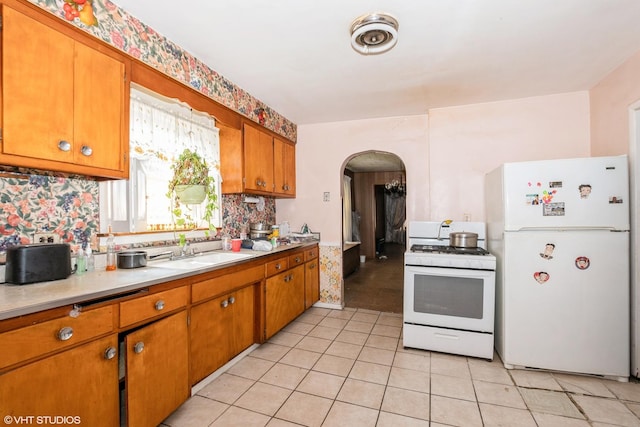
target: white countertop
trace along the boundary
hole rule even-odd
[[[239,261],[231,261],[209,266],[200,267],[190,270],[153,267],[153,260],[145,267],[133,269],[119,269],[114,271],[98,270],[80,275],[73,274],[67,279],[23,285],[0,284],[0,320],[6,319],[71,304],[84,302],[140,289],[145,287],[228,267],[272,254],[302,247],[308,244],[291,244],[266,252],[244,249],[240,252],[252,255]]]

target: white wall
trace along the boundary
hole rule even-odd
[[[320,232],[323,244],[333,246],[341,246],[341,226],[342,216],[341,193],[341,180],[345,163],[353,154],[365,151],[376,150],[393,153],[402,159],[406,167],[408,189],[407,194],[407,219],[427,219],[429,202],[428,191],[428,166],[427,115],[411,116],[305,125],[298,126],[298,141],[296,147],[296,200],[278,199],[276,203],[277,222],[288,221],[293,231],[298,231],[302,224],[307,223],[312,231]],[[330,192],[330,202],[323,202],[323,192]]]
[[[484,221],[484,175],[504,162],[551,159],[590,156],[589,119],[589,100],[587,91],[429,110],[430,170],[431,220],[464,220],[464,214],[470,214],[470,221]]]
[[[353,154],[370,150],[378,150],[394,153],[404,161],[407,169],[407,220],[438,220],[448,218],[462,221],[466,212],[475,221],[484,221],[484,174],[505,162],[590,156],[589,117],[589,94],[585,91],[431,110],[428,115],[339,122],[299,126],[296,150],[297,182],[297,198],[292,200],[276,200],[277,222],[287,220],[295,231],[306,222],[313,231],[321,232],[324,244],[340,246],[341,237],[341,177],[345,161]],[[331,192],[331,202],[323,202],[323,192]]]

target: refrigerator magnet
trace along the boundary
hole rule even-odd
[[[543,203],[543,216],[565,216],[565,206],[564,202],[558,202],[554,203]]]
[[[619,197],[613,196],[612,195],[609,199],[609,204],[619,204],[623,203],[623,199]]]
[[[536,272],[533,276],[536,281],[541,284],[543,284],[548,281],[549,277],[549,275],[547,272],[541,271],[540,272]]]
[[[578,186],[579,192],[579,194],[581,199],[587,199],[591,193],[592,188],[590,184],[582,184]]]
[[[590,262],[589,258],[584,256],[581,256],[576,258],[575,262],[575,266],[580,270],[585,270],[590,267]]]
[[[526,197],[526,204],[529,205],[539,205],[540,203],[540,199],[539,194],[527,194]]]
[[[555,244],[551,243],[547,243],[543,252],[539,254],[543,259],[549,260],[553,258],[552,254],[555,248]]]

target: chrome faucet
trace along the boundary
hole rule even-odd
[[[194,255],[194,252],[190,245],[188,241],[181,247],[180,257],[186,257]]]

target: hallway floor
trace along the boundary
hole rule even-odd
[[[624,383],[598,378],[536,371],[506,370],[496,356],[494,361],[402,348],[402,315],[352,308],[337,310],[312,307],[264,344],[257,348],[192,397],[163,422],[165,426],[178,427],[266,426],[273,427],[296,426],[348,427],[369,426],[446,426],[571,427],[640,426],[640,385],[636,382]]]
[[[366,263],[360,263],[359,269],[344,279],[345,288],[344,295],[346,307],[368,309],[388,313],[402,313],[403,307],[403,274],[405,245],[386,243],[381,254],[387,258],[367,259]]]

